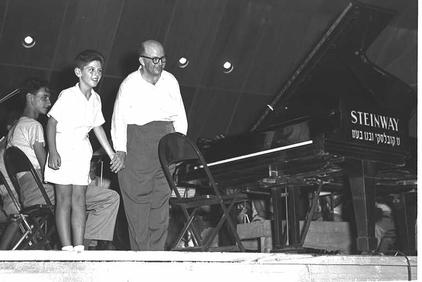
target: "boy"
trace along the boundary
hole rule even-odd
[[[47,126],[47,138],[49,146],[48,165],[45,169],[45,180],[55,184],[56,198],[56,223],[63,250],[73,250],[80,251],[84,250],[83,237],[85,230],[85,199],[87,186],[89,182],[90,161],[92,157],[92,148],[87,134],[92,129],[104,149],[111,160],[111,170],[116,173],[116,166],[121,167],[120,159],[116,157],[114,152],[109,143],[102,126],[105,121],[101,111],[101,103],[100,96],[92,89],[97,86],[102,76],[102,67],[104,63],[104,58],[99,52],[92,50],[85,50],[76,56],[74,74],[79,78],[79,82],[73,87],[63,90],[60,94],[58,99],[48,114],[49,118]]]
[[[38,168],[39,175],[41,176],[41,169],[45,167],[46,153],[44,146],[45,143],[42,125],[37,120],[40,116],[47,113],[48,108],[51,104],[49,99],[50,93],[47,82],[37,79],[32,78],[25,81],[21,88],[24,93],[25,103],[25,108],[21,117],[10,130],[8,137],[8,146],[16,146],[22,150],[28,157],[35,168]],[[86,194],[86,204],[87,216],[85,232],[85,240],[98,240],[97,250],[100,245],[104,248],[108,248],[113,237],[115,222],[117,215],[120,200],[118,193],[110,189],[104,189],[90,185]],[[24,174],[18,180],[22,189],[21,192],[21,197],[24,207],[44,203],[44,200],[34,180],[30,174]],[[54,190],[51,184],[45,184],[44,186],[51,201],[55,203]],[[38,147],[43,147],[38,149],[44,155],[38,155],[34,149]]]

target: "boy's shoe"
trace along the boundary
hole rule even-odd
[[[60,249],[63,251],[73,251],[74,249],[74,247],[70,245],[68,246],[64,246]]]
[[[77,252],[81,252],[84,251],[85,247],[84,249],[84,245],[76,245],[78,246],[74,246],[73,249],[73,250]]]

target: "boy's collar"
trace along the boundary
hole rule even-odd
[[[1,148],[2,146],[3,148],[3,143],[6,144],[6,136],[2,136],[0,139],[0,150]]]

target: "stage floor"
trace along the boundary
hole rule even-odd
[[[0,281],[137,281],[152,278],[156,281],[227,281],[233,279],[233,281],[333,281],[404,281],[417,279],[417,257],[389,256],[317,255],[303,254],[265,253],[241,253],[145,252],[123,251],[86,251],[81,253],[58,251],[0,251]]]

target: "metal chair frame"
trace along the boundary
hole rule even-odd
[[[23,235],[13,247],[12,249],[35,249],[39,248],[44,249],[50,249],[54,243],[53,237],[55,233],[54,212],[54,206],[51,202],[46,192],[41,180],[32,164],[24,153],[18,147],[11,147],[6,149],[3,157],[7,172],[12,183],[19,198],[17,200],[11,188],[7,183],[2,174],[2,180],[18,212],[14,219],[19,221],[19,227]],[[24,207],[19,197],[21,190],[17,175],[19,172],[29,172],[34,179],[46,203],[47,204],[40,204]]]
[[[18,200],[16,198],[13,192],[2,172],[0,170],[0,185],[4,185],[6,189],[10,198],[11,198],[13,204],[18,212],[17,214],[10,215],[11,225],[13,222],[17,222],[19,228],[22,233],[22,235],[12,248],[12,250],[13,250],[17,249],[20,244],[26,239],[29,239],[29,236],[31,234],[32,226],[31,228],[29,221],[28,223],[27,217],[23,212],[22,214],[22,209],[20,204]],[[29,240],[28,244],[32,246],[32,242]]]
[[[193,235],[194,248],[181,248],[181,250],[191,250],[208,251],[214,239],[225,222],[236,243],[238,250],[245,251],[241,241],[238,235],[235,223],[231,217],[230,212],[236,203],[244,202],[247,198],[246,194],[240,193],[228,195],[223,195],[220,190],[210,171],[204,158],[195,144],[186,136],[178,132],[174,132],[166,135],[160,140],[158,148],[159,159],[165,176],[170,187],[176,196],[176,198],[170,200],[170,205],[181,207],[186,221],[182,230],[179,234],[175,243],[170,249],[177,250],[177,246],[183,237],[189,232]],[[184,162],[196,162],[197,168],[204,171],[208,183],[207,187],[212,194],[196,196],[185,198],[181,196],[177,188],[176,172],[171,168]],[[218,220],[217,224],[203,240],[193,224],[194,220],[200,209],[205,206],[211,206],[213,205],[217,206],[222,210],[222,215]],[[184,146],[183,149],[180,145]],[[188,150],[190,154],[187,154]]]

